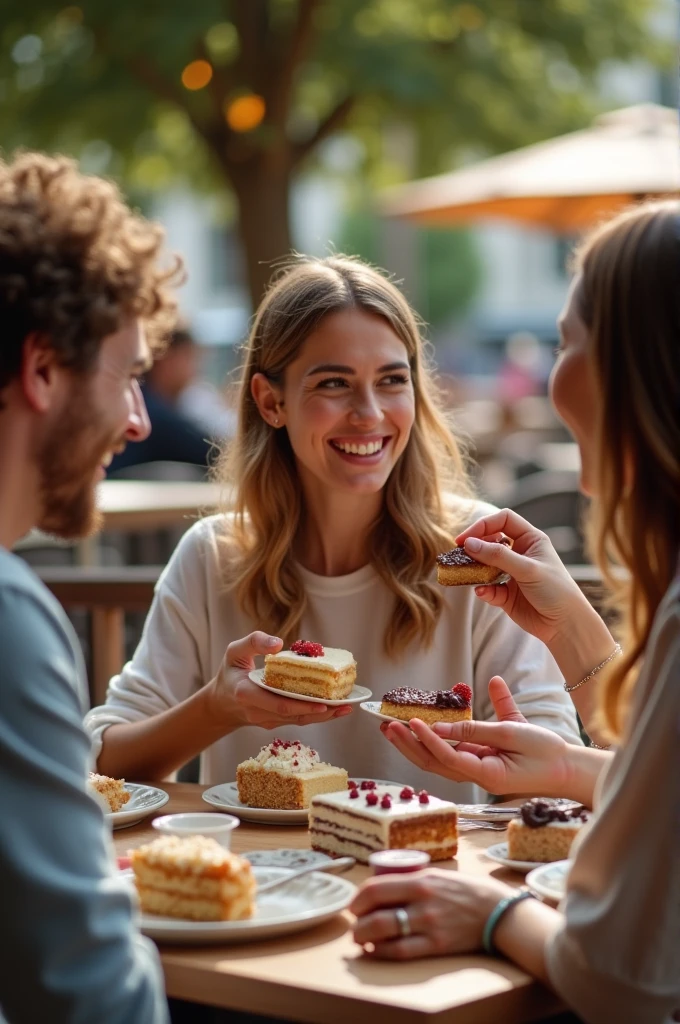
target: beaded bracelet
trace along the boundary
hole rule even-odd
[[[616,657],[622,653],[622,648],[620,644],[616,642],[614,649],[611,654],[593,669],[578,682],[569,686],[565,682],[564,688],[567,693],[570,693],[582,686],[599,672]]]
[[[484,926],[482,940],[483,947],[486,952],[491,955],[495,955],[497,952],[493,942],[493,936],[500,921],[503,916],[514,904],[529,898],[534,898],[533,893],[526,888],[500,900],[492,910]]]

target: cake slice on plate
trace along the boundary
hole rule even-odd
[[[353,782],[348,791],[313,797],[310,809],[309,824],[312,848],[334,857],[348,855],[366,864],[371,853],[388,849],[407,849],[427,852],[433,862],[454,858],[457,852],[457,808],[455,804],[430,795],[424,790],[417,794],[411,788],[365,781],[359,786]]]
[[[292,644],[290,649],[271,655],[266,655],[263,681],[270,687],[317,698],[331,700],[342,700],[350,695],[356,679],[356,663],[351,652],[342,649],[326,648],[315,642],[298,640]]]
[[[245,805],[251,807],[288,810],[304,809],[309,807],[311,799],[318,794],[346,790],[348,782],[347,771],[320,761],[318,753],[300,742],[277,739],[262,748],[258,755],[243,762],[237,766],[237,784],[239,799]]]
[[[588,819],[588,815],[582,805],[564,806],[561,801],[544,798],[535,798],[524,803],[520,809],[520,816],[510,821],[507,827],[508,859],[529,862],[545,863],[569,858],[572,843]]]
[[[125,788],[125,780],[112,778],[92,772],[89,772],[88,785],[108,806],[108,810],[115,813],[121,810],[130,799],[130,795]]]
[[[382,699],[380,713],[405,721],[417,718],[430,725],[436,722],[455,722],[472,718],[472,690],[467,684],[458,683],[450,690],[425,691],[409,687],[396,688],[385,694]]]
[[[232,921],[250,918],[254,914],[256,884],[250,863],[223,847],[213,839],[198,835],[182,837],[168,835],[161,837],[132,851],[130,858],[142,911],[152,914],[196,921]]]

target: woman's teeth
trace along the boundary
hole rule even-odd
[[[369,455],[375,454],[381,450],[383,446],[383,438],[377,441],[365,443],[346,443],[333,442],[334,446],[340,450],[348,454]]]

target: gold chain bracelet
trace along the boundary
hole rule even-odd
[[[622,653],[622,646],[617,642],[614,649],[610,655],[594,668],[578,682],[569,686],[565,682],[564,688],[567,693],[570,693],[582,686],[603,669],[609,663],[616,657]]]

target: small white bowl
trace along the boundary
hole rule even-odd
[[[230,850],[231,840],[231,833],[240,823],[238,818],[229,814],[205,812],[191,812],[165,815],[154,819],[151,824],[156,829],[163,834],[183,837],[198,835],[213,838],[225,848]]]

